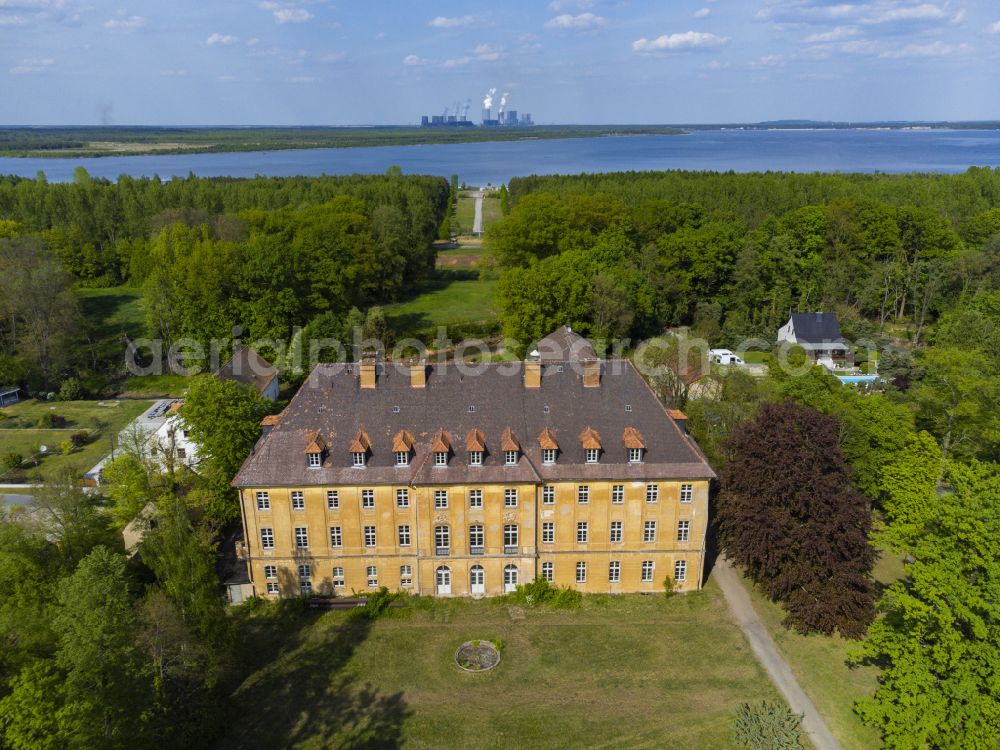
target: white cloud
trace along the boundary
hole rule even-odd
[[[704,7],[695,12],[693,15],[696,18],[704,18],[708,17],[711,13],[711,9]]]
[[[594,0],[552,0],[548,6],[549,10],[556,13],[569,9],[575,9],[586,10],[594,6]]]
[[[245,45],[248,47],[254,47],[258,44],[260,40],[255,37],[245,40]]]
[[[973,49],[965,43],[954,45],[945,43],[940,40],[925,44],[908,44],[900,48],[883,52],[879,57],[892,59],[913,58],[943,57],[968,53]]]
[[[10,73],[21,75],[33,74],[46,72],[51,66],[55,64],[55,59],[51,58],[30,58],[26,59],[22,59],[19,64],[9,69]]]
[[[265,0],[259,3],[259,8],[271,11],[274,18],[278,24],[297,23],[304,23],[315,17],[311,12],[306,9],[273,0]]]
[[[116,31],[122,31],[128,33],[144,28],[148,22],[146,18],[136,15],[128,16],[121,12],[118,17],[105,21],[103,25],[105,29]]]
[[[204,46],[227,46],[235,44],[239,42],[239,38],[237,36],[217,33],[212,33],[204,42]]]
[[[490,44],[483,43],[476,46],[474,53],[477,59],[484,61],[495,61],[500,59],[504,56],[501,49]]]
[[[632,50],[639,53],[651,53],[667,51],[677,51],[691,49],[716,49],[727,45],[731,39],[706,32],[688,31],[683,33],[665,34],[654,39],[640,38],[632,43]]]
[[[468,56],[464,56],[459,58],[448,59],[443,62],[442,66],[447,69],[450,69],[463,66],[469,64],[472,60],[472,58]]]
[[[28,24],[28,20],[25,16],[11,15],[0,16],[0,26],[23,26]]]
[[[459,17],[449,17],[439,16],[430,21],[428,25],[435,28],[455,28],[464,27],[472,25],[475,21],[473,16],[467,15]]]
[[[999,20],[989,25],[988,29],[989,33],[994,34],[1000,34],[1000,20]]]
[[[861,32],[856,26],[838,26],[831,30],[826,32],[810,34],[802,40],[806,43],[826,43],[835,42],[857,36]]]
[[[965,17],[961,10],[953,14],[948,7],[949,2],[929,2],[921,0],[867,0],[863,2],[846,2],[832,3],[825,0],[768,0],[755,16],[760,20],[774,21],[779,24],[845,22],[869,25],[936,22],[948,19],[957,24]]]
[[[403,64],[407,66],[425,66],[431,63],[429,60],[420,57],[414,54],[409,54],[403,60]]]
[[[606,18],[587,12],[578,15],[564,14],[554,17],[545,23],[544,28],[552,30],[592,30],[606,26]]]

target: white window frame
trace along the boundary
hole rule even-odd
[[[412,565],[405,564],[400,566],[400,583],[401,587],[412,587]]]
[[[469,451],[469,466],[483,466],[483,451]]]
[[[624,484],[613,484],[611,491],[611,504],[624,504]]]
[[[395,451],[395,467],[405,467],[409,466],[409,451]]]
[[[504,547],[515,547],[518,545],[519,533],[518,524],[504,524]]]
[[[652,521],[645,521],[643,531],[643,543],[654,543],[656,540],[656,520]]]
[[[547,544],[554,544],[554,522],[542,522],[542,543]]]
[[[641,582],[651,582],[654,580],[655,562],[651,560],[642,560],[641,575]]]
[[[518,464],[518,451],[504,451],[505,459],[505,465],[510,466]]]
[[[446,524],[439,524],[434,527],[434,540],[436,549],[445,549],[450,550],[451,545],[450,542],[451,537],[450,532],[450,526]]]
[[[378,575],[377,566],[366,566],[366,572],[367,586],[370,588],[378,588]]]
[[[317,452],[311,452],[307,454],[308,458],[308,468],[320,468],[322,464],[322,454]]]
[[[683,519],[678,521],[677,534],[677,542],[686,542],[690,541],[690,520]]]
[[[483,524],[477,524],[469,525],[469,544],[470,548],[475,547],[485,547],[485,532]]]
[[[398,540],[399,546],[404,546],[402,547],[410,546],[411,540],[410,526],[407,524],[402,524],[398,526]]]
[[[545,505],[551,505],[555,503],[555,487],[552,485],[544,485],[542,489],[542,503]]]
[[[628,462],[634,464],[643,462],[643,448],[628,448]]]
[[[303,491],[291,491],[291,498],[292,510],[297,511],[305,511],[305,500]]]
[[[259,491],[256,493],[257,509],[259,511],[270,511],[271,509],[269,493],[265,491]]]
[[[585,455],[586,463],[591,464],[595,464],[599,462],[599,456],[600,450],[596,449],[588,448]]]
[[[363,532],[364,546],[367,548],[373,548],[377,546],[377,534],[375,525],[365,525],[363,528]]]
[[[483,489],[470,489],[468,492],[469,508],[483,508]]]
[[[345,586],[345,579],[343,566],[335,566],[332,571],[333,586],[336,588],[341,588]]]
[[[518,492],[517,488],[505,488],[504,493],[504,507],[510,508],[514,507],[518,507]]]
[[[541,564],[541,577],[551,584],[554,580],[554,563],[550,561],[546,561]]]
[[[275,546],[273,530],[271,527],[262,527],[260,530],[261,548],[265,550],[273,550]]]
[[[330,526],[329,532],[330,544],[331,548],[337,548],[342,547],[343,541],[342,526]]]
[[[448,509],[448,491],[440,489],[434,491],[434,505],[435,509]]]
[[[554,465],[556,462],[557,453],[556,449],[546,448],[542,450],[542,463],[545,465]]]
[[[578,485],[577,492],[578,497],[577,498],[578,504],[589,504],[590,495],[590,491],[589,485]]]
[[[447,452],[438,451],[434,453],[434,467],[443,467],[447,466]]]
[[[364,468],[366,465],[366,456],[364,452],[352,452],[352,466],[355,468]]]
[[[409,508],[409,495],[408,488],[396,488],[396,506],[399,508]]]
[[[311,564],[298,564],[298,574],[300,579],[311,579]]]
[[[327,510],[336,510],[340,508],[340,504],[339,491],[333,490],[326,493],[327,505]]]
[[[576,564],[576,572],[575,583],[586,583],[587,577],[587,563],[584,561],[578,561]]]
[[[687,562],[686,560],[676,560],[674,567],[674,581],[677,583],[682,583],[686,582]]]
[[[622,543],[623,541],[623,522],[620,520],[614,520],[610,522],[609,535],[609,542],[613,544]]]
[[[269,581],[267,584],[267,593],[270,595],[280,595],[280,588],[278,583]]]
[[[621,580],[621,566],[620,561],[609,561],[609,583],[619,583]]]
[[[362,489],[361,492],[362,509],[369,510],[373,510],[375,507],[375,493],[374,489]]]
[[[584,544],[588,543],[589,537],[589,526],[588,522],[578,522],[577,525],[576,540],[578,544]]]
[[[265,579],[273,580],[277,578],[277,565],[264,565],[264,573]]]
[[[646,503],[653,504],[659,501],[659,484],[646,484]]]
[[[680,489],[680,503],[691,503],[693,500],[693,484],[681,484]]]
[[[294,528],[295,549],[308,549],[309,545],[308,540],[308,526],[298,526]]]

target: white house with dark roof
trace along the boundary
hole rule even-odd
[[[835,366],[835,361],[842,361],[846,358],[849,348],[842,337],[838,318],[835,313],[813,312],[815,313],[793,313],[787,323],[779,329],[777,338],[778,344],[787,343],[800,346],[812,360],[831,369]]]

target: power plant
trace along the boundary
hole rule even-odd
[[[495,113],[494,108],[497,88],[490,88],[483,100],[481,127],[528,127],[534,125],[531,114],[526,113],[520,116],[517,110],[507,109],[507,104],[511,93],[505,92],[501,95]],[[467,100],[464,105],[458,103],[452,107],[446,107],[442,115],[422,115],[421,120],[421,127],[475,127],[475,123],[469,119],[468,114],[471,107],[471,101]]]

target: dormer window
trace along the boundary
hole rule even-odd
[[[361,468],[365,467],[368,454],[371,449],[371,442],[368,436],[362,428],[359,428],[351,442],[349,448],[352,458],[352,466],[355,468]]]
[[[641,463],[643,458],[643,448],[628,448],[628,457],[629,463]]]
[[[365,467],[366,463],[366,454],[363,452],[352,452],[352,463],[353,467],[357,468],[361,468]]]
[[[409,465],[409,453],[404,451],[398,451],[395,453],[396,463],[396,467],[405,467]]]
[[[434,453],[434,466],[438,467],[442,467],[447,466],[447,453],[442,451],[438,451]]]
[[[322,454],[319,452],[311,452],[307,454],[308,464],[309,468],[317,468],[321,467],[322,463]]]
[[[483,462],[483,451],[469,451],[469,466],[482,466]]]
[[[505,465],[511,466],[512,465],[516,465],[518,461],[518,451],[510,450],[504,452],[505,458]]]
[[[551,465],[556,463],[556,455],[557,451],[554,449],[542,449],[542,460],[543,464]]]
[[[599,453],[599,449],[593,448],[587,448],[586,451],[586,462],[589,464],[594,464],[598,463]]]
[[[307,457],[307,466],[310,468],[319,468],[322,466],[323,456],[327,446],[320,435],[317,431],[316,433],[310,433],[311,440],[305,450]]]
[[[507,427],[503,432],[501,436],[500,447],[503,452],[505,465],[510,466],[517,465],[521,449],[520,444],[511,428]]]

